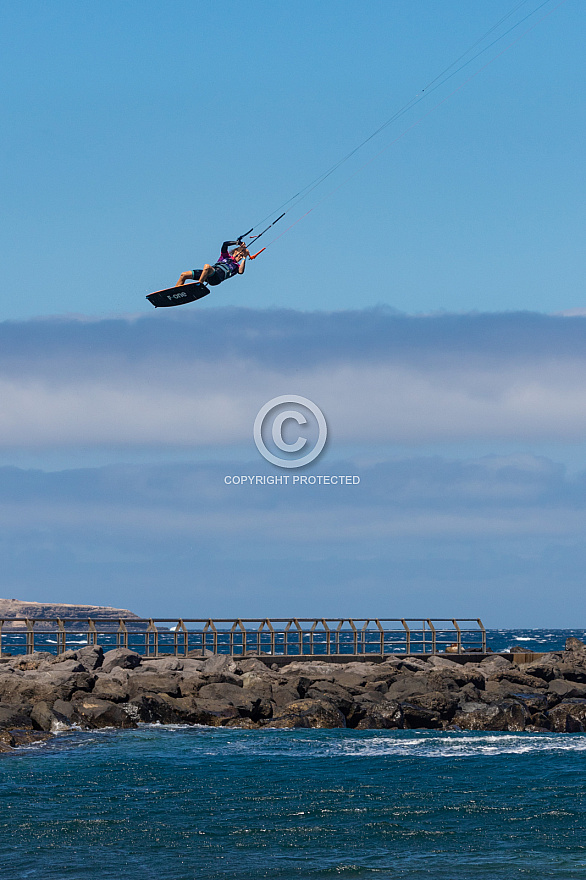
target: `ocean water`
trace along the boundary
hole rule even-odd
[[[178,880],[290,880],[337,878],[479,880],[526,878],[586,879],[586,734],[470,733],[423,731],[242,731],[197,727],[144,725],[134,731],[67,732],[44,744],[0,755],[0,880]],[[502,630],[490,630],[487,643],[497,652],[519,643],[534,651],[560,650],[570,634],[586,641],[586,630]]]
[[[487,630],[487,647],[494,652],[503,652],[516,645],[521,645],[531,651],[542,652],[563,650],[567,637],[574,636],[586,642],[586,630],[582,628],[576,629],[493,629]],[[26,653],[26,633],[13,633],[5,630],[2,634],[2,651],[14,654]],[[57,652],[57,639],[54,633],[39,631],[35,632],[35,646],[38,651]],[[387,653],[402,653],[406,650],[404,634],[387,638],[385,649]],[[379,636],[373,621],[365,646],[364,653],[376,653],[380,651]],[[168,631],[160,633],[159,648],[162,653],[174,653],[173,632]],[[350,653],[354,651],[353,636],[349,629],[340,634],[340,653]],[[74,649],[87,644],[87,634],[68,632],[67,648]],[[464,647],[474,645],[479,651],[481,646],[481,633],[477,630],[463,634]],[[322,632],[315,632],[313,640],[315,654],[326,653],[326,635]],[[129,647],[144,654],[144,634],[130,633]],[[218,633],[218,652],[229,653],[230,632],[222,631]],[[106,650],[116,647],[116,634],[99,635],[99,642]],[[290,633],[287,651],[293,660],[299,652],[295,633]],[[455,640],[456,636],[453,632],[449,637],[438,641],[438,650],[443,651],[446,645]],[[414,653],[422,650],[420,637],[413,636],[412,649]],[[285,653],[283,646],[283,633],[277,639],[277,653]],[[309,634],[307,631],[304,638],[304,653],[310,653]],[[431,634],[428,630],[426,636],[425,651],[431,652]],[[236,644],[235,653],[239,653],[242,647]],[[202,645],[198,642],[198,650]]]
[[[106,731],[64,734],[44,745],[1,756],[0,875],[4,880],[119,880],[129,877],[147,880],[337,878],[483,880],[522,878],[586,878],[586,734],[451,733],[426,731],[245,731],[204,728],[146,726],[134,731]]]

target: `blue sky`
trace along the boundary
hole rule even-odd
[[[578,0],[547,1],[539,12],[373,140],[287,217],[283,229],[315,207],[254,263],[199,304],[155,312],[143,296],[175,281],[180,271],[216,259],[220,241],[243,232],[358,144],[509,12],[515,12],[495,35],[538,8],[539,0],[471,3],[460,0],[309,4],[156,2],[39,3],[3,5],[0,185],[3,191],[0,350],[0,593],[11,598],[116,604],[144,614],[474,616],[494,626],[584,626],[582,575],[585,557],[586,305],[584,298],[584,108],[578,93],[584,67],[584,14]],[[327,448],[306,474],[359,474],[361,484],[341,489],[225,486],[225,474],[275,474],[254,447],[251,425],[264,402],[286,393],[306,396],[321,406],[330,428]]]
[[[5,318],[64,313],[103,314],[147,311],[144,294],[173,283],[181,270],[215,260],[222,239],[242,233],[368,136],[509,12],[520,7],[495,36],[539,6],[539,1],[397,0],[378,2],[208,3],[104,0],[92,5],[64,1],[30,3],[3,5],[0,18],[4,39],[0,184],[3,195],[1,286],[6,291]],[[548,311],[582,306],[584,272],[584,107],[578,96],[584,68],[585,18],[578,0],[550,1],[535,15],[386,130],[287,218],[293,220],[340,184],[344,185],[250,266],[245,277],[221,288],[206,307],[239,304],[333,309],[385,303],[406,312],[529,309]],[[420,123],[359,172],[384,146],[421,119]]]

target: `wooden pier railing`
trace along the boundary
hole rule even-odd
[[[167,656],[203,656],[208,652],[238,656],[255,654],[277,659],[327,658],[378,657],[393,654],[486,653],[486,631],[480,619],[284,618],[258,619],[119,618],[52,619],[30,618],[0,620],[0,656],[45,651],[58,654],[86,644],[100,644],[105,650],[124,646],[150,657]]]

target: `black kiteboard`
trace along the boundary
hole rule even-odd
[[[146,296],[155,308],[175,306],[187,303],[190,303],[202,298],[211,292],[205,285],[197,283],[192,283],[157,291]]]

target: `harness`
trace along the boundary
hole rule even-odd
[[[238,273],[239,269],[238,264],[233,263],[229,263],[226,261],[219,261],[213,265],[214,270],[222,273],[224,276],[222,280],[226,280],[228,278],[233,276]]]

